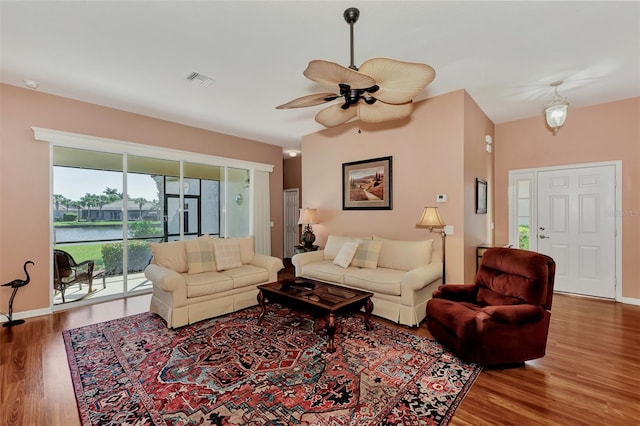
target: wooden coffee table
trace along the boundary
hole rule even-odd
[[[328,343],[327,352],[335,352],[335,346],[334,337],[336,329],[336,314],[341,311],[365,307],[364,323],[367,330],[371,330],[370,316],[373,309],[372,293],[303,278],[297,278],[259,285],[260,292],[257,297],[261,310],[259,321],[264,317],[266,310],[265,299],[272,302],[278,301],[284,304],[294,305],[302,308],[311,310],[318,309],[328,314],[327,327]]]

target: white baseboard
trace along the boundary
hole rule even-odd
[[[640,306],[640,299],[634,298],[623,297],[621,301],[623,303],[627,304],[636,305]]]
[[[33,317],[45,315],[52,314],[51,308],[41,308],[43,309],[30,310],[32,311],[14,312],[13,317],[14,320],[21,319],[25,319]],[[0,316],[0,323],[8,322],[8,318],[4,314]]]

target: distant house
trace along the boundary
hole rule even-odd
[[[66,212],[79,213],[79,219],[87,221],[123,221],[123,203],[121,199],[108,204],[103,205],[102,207],[94,206],[90,208],[84,207],[80,209],[72,209],[66,210],[61,207],[59,211],[54,208],[54,217],[61,217]],[[132,221],[139,220],[159,220],[159,212],[157,206],[150,202],[146,202],[141,206],[134,200],[127,200],[128,220]]]

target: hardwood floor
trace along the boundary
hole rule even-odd
[[[526,363],[524,367],[505,370],[484,370],[458,409],[449,425],[636,425],[640,416],[640,307],[599,300],[555,294],[547,352],[544,358]],[[61,331],[68,329],[148,311],[150,296],[146,295],[66,311],[27,320],[25,324],[10,328],[0,327],[0,425],[25,425],[70,426],[80,424]],[[430,336],[425,325],[410,331],[420,335]]]

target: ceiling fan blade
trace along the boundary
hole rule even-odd
[[[413,110],[413,102],[409,102],[402,104],[388,104],[378,100],[378,101],[372,104],[360,103],[358,105],[358,118],[364,122],[381,122],[401,119],[410,116]]]
[[[312,60],[303,74],[308,78],[316,82],[331,85],[347,84],[353,89],[365,89],[373,86],[377,83],[373,78],[368,75],[329,61],[321,60]]]
[[[356,117],[357,113],[357,108],[351,108],[343,109],[340,104],[336,104],[325,108],[318,113],[315,118],[316,122],[326,127],[334,127],[344,123]]]
[[[435,79],[435,70],[430,66],[425,64],[405,62],[387,58],[373,58],[363,63],[360,68],[360,72],[370,76],[375,80],[380,89],[373,94],[375,98],[389,104],[403,104],[412,100],[425,87]]]
[[[294,108],[307,107],[322,104],[328,102],[337,98],[341,96],[334,93],[326,92],[328,93],[320,93],[309,95],[304,96],[293,100],[284,104],[277,106],[276,109],[287,109]]]

